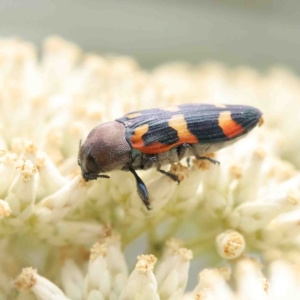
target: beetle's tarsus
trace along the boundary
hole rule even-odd
[[[195,157],[199,160],[207,160],[212,163],[218,165],[220,165],[220,162],[209,157],[203,156],[199,156],[201,157]]]
[[[179,186],[180,182],[180,181],[177,175],[167,172],[163,170],[158,170],[159,172],[167,176],[178,183]]]
[[[196,159],[199,160],[207,160],[212,163],[215,164],[220,165],[220,162],[211,158],[207,156],[200,156],[197,152],[195,148],[196,147],[191,146],[192,152]],[[210,147],[209,147],[205,150],[207,151]]]

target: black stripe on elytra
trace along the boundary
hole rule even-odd
[[[179,140],[178,136],[177,131],[168,125],[168,123],[172,115],[176,114],[176,112],[172,112],[161,109],[150,109],[144,112],[145,111],[141,111],[141,115],[133,119],[129,119],[125,117],[116,120],[123,123],[129,122],[130,124],[129,126],[125,126],[126,128],[126,139],[130,141],[130,137],[134,134],[135,129],[141,126],[146,124],[149,126],[148,130],[145,134],[141,135],[145,146],[148,146],[156,142],[167,145],[171,145],[175,143]]]
[[[258,109],[251,107],[245,106],[239,109],[238,105],[236,108],[231,110],[231,117],[233,120],[244,128],[244,133],[249,131],[257,125],[262,114]]]
[[[199,143],[205,143],[218,142],[223,140],[228,140],[228,137],[224,134],[222,129],[219,125],[219,112],[217,111],[212,113],[212,111],[201,111],[201,116],[191,115],[187,115],[186,117],[188,128],[191,133],[197,137]]]
[[[169,123],[170,115],[167,119],[166,116],[167,115],[165,112],[159,117],[161,117],[160,121],[159,126],[154,122],[148,122],[149,128],[148,130],[142,137],[145,146],[148,146],[156,142],[167,145],[171,145],[179,141],[177,130],[176,130],[169,126],[168,121]]]

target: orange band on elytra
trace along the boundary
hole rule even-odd
[[[243,132],[244,130],[244,128],[239,124],[232,119],[230,111],[224,111],[219,113],[218,123],[224,134],[225,135],[229,138],[232,138],[237,136]]]

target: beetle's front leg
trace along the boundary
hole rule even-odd
[[[135,177],[137,189],[139,195],[145,205],[148,210],[151,210],[148,193],[147,188],[143,181],[142,180],[137,174],[134,169],[130,168],[129,169],[129,170],[133,175]]]

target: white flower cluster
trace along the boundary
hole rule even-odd
[[[170,299],[196,300],[203,299],[207,300],[236,299],[251,299],[266,300],[297,299],[300,291],[300,280],[299,271],[286,261],[279,260],[270,264],[268,280],[262,272],[262,265],[252,259],[242,259],[236,262],[233,274],[230,268],[226,266],[216,269],[205,269],[199,275],[199,282],[192,292],[183,294],[187,283],[190,263],[193,253],[185,248],[180,248],[176,242],[170,241],[167,246],[158,266],[154,268],[157,260],[154,255],[141,255],[137,257],[138,261],[134,269],[129,276],[127,267],[118,237],[113,235],[96,244],[92,247],[86,275],[84,275],[81,269],[73,260],[67,259],[63,262],[60,270],[61,284],[64,292],[45,277],[40,276],[32,267],[24,268],[15,282],[16,287],[23,292],[18,299],[35,299],[28,296],[28,291],[38,299],[71,300],[87,299],[91,300],[118,299],[122,300],[141,299],[149,300]],[[232,292],[229,281],[235,281],[236,291]]]
[[[40,60],[33,45],[14,39],[0,40],[0,299],[80,300],[149,299],[171,300],[210,299],[297,299],[299,293],[300,205],[299,142],[296,137],[299,130],[297,119],[299,87],[299,80],[289,72],[277,69],[264,76],[246,68],[229,70],[220,65],[210,64],[193,67],[181,64],[163,66],[151,72],[144,71],[130,58],[84,54],[77,46],[55,37],[46,40]],[[97,124],[117,118],[129,111],[191,102],[252,104],[264,112],[265,126],[253,131],[243,140],[211,156],[221,164],[192,160],[190,165],[186,161],[170,166],[170,172],[178,176],[181,185],[154,170],[139,173],[148,188],[152,211],[147,211],[137,193],[133,176],[124,172],[112,172],[109,178],[86,183],[81,176],[77,161],[79,141]],[[140,237],[147,239],[147,244],[131,273],[123,250]],[[207,270],[201,271],[198,284],[186,291],[186,287],[192,275],[188,272],[193,255]],[[227,264],[224,268],[215,269],[221,263]],[[251,255],[261,261],[261,266]]]

